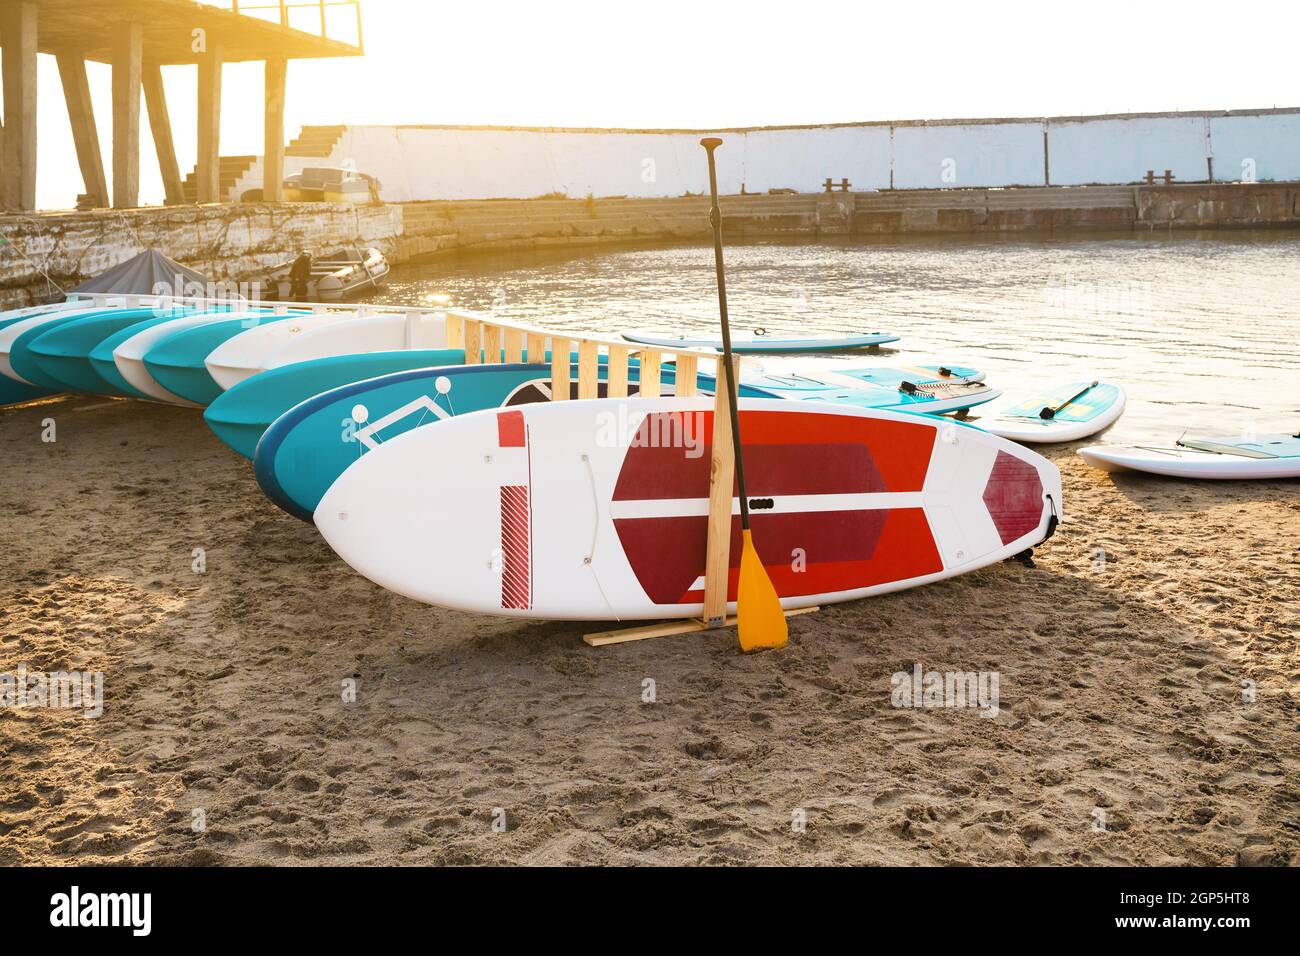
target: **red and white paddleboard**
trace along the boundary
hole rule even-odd
[[[315,511],[315,523],[331,546],[357,571],[384,587],[421,601],[476,612],[544,619],[652,619],[702,614],[713,409],[711,398],[637,398],[555,402],[472,413],[406,432],[356,460],[331,486]],[[1012,556],[1049,536],[1061,514],[1061,481],[1056,466],[1024,447],[959,423],[893,412],[769,399],[741,399],[740,411],[754,543],[787,609],[848,600],[948,578]],[[740,554],[739,501],[733,500],[730,596],[733,610]]]

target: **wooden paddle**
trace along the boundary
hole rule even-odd
[[[1099,381],[1094,381],[1066,401],[1054,408],[1050,407],[1044,407],[1039,413],[1039,417],[1045,420],[1050,420],[1054,418],[1056,414],[1081,397],[1099,384]]]
[[[744,652],[784,646],[788,639],[788,626],[778,595],[753,545],[743,462],[737,403],[737,392],[727,310],[721,226],[714,152],[723,142],[718,138],[702,138],[701,144],[707,152],[711,199],[710,220],[714,236],[715,260],[723,346],[723,363],[726,370],[726,387],[729,408],[742,527],[742,549],[737,597],[737,610],[739,643]]]

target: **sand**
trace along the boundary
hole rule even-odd
[[[1051,453],[1063,471],[1067,520],[1029,568],[1008,562],[945,583],[794,618],[786,650],[744,657],[728,631],[590,649],[573,623],[523,624],[420,606],[355,576],[309,526],[280,512],[262,496],[247,465],[208,434],[197,411],[79,397],[0,413],[0,670],[102,670],[107,701],[98,720],[68,710],[0,708],[0,864],[382,864],[1300,864],[1300,714],[1296,644],[1300,588],[1300,482],[1197,484],[1090,471],[1067,447]],[[1001,711],[891,707],[891,674],[923,669],[998,672]],[[41,442],[41,419],[55,418],[57,442]],[[204,549],[205,573],[194,572],[194,548]]]

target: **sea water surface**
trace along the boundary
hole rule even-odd
[[[803,370],[869,365],[956,364],[981,369],[1004,394],[992,410],[1056,384],[1102,377],[1119,381],[1129,392],[1129,410],[1104,439],[1109,442],[1172,440],[1186,431],[1236,436],[1300,431],[1300,242],[1293,232],[1223,232],[1112,237],[981,239],[931,238],[862,242],[728,244],[725,254],[732,329],[764,329],[776,336],[895,331],[902,341],[868,352],[813,358],[762,358],[764,366]],[[477,254],[396,269],[375,301],[406,305],[427,304],[430,295],[449,294],[454,305],[545,328],[610,333],[636,329],[717,335],[718,324],[712,246],[682,246]]]

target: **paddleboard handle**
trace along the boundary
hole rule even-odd
[[[1054,408],[1046,406],[1040,410],[1039,417],[1044,420],[1049,420],[1054,419],[1055,415],[1099,384],[1099,380],[1093,382],[1068,399],[1068,400]]]

